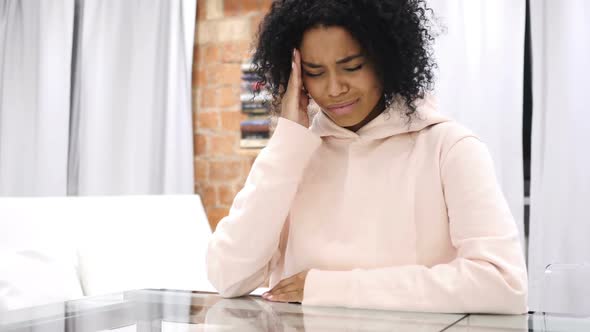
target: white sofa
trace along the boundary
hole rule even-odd
[[[199,195],[151,195],[147,196],[109,196],[22,198],[0,198],[0,311],[14,309],[91,295],[105,294],[125,290],[145,288],[161,288],[215,291],[206,279],[205,258],[207,244],[211,231]]]

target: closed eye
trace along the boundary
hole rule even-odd
[[[345,68],[343,69],[349,72],[353,72],[361,69],[362,67],[363,69],[364,64],[360,64],[356,66],[351,68]],[[323,73],[324,72],[316,73],[311,73],[307,71],[304,70],[303,72],[306,76],[311,77],[318,77],[322,75]]]
[[[305,71],[304,70],[304,74],[309,77],[317,77],[322,75],[323,73],[324,72],[316,73],[312,73]]]
[[[364,64],[358,64],[360,65],[350,68],[345,68],[345,70],[351,72],[356,71],[362,68]]]

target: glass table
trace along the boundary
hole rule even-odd
[[[268,302],[257,296],[251,296],[233,299],[224,299],[214,293],[147,289],[95,297],[0,313],[0,331],[70,332],[79,331],[110,331],[123,332],[146,331],[160,332],[197,331],[590,331],[590,318],[580,318],[539,313],[517,316],[418,313],[301,306],[297,304]]]

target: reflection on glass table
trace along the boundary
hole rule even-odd
[[[56,331],[114,331],[118,332],[153,331],[302,331],[340,331],[344,330],[363,331],[565,331],[571,330],[590,331],[590,319],[579,318],[538,313],[518,316],[418,313],[302,306],[297,304],[267,302],[256,295],[234,299],[224,299],[213,293],[166,290],[139,290],[105,296],[95,297],[20,310],[0,313],[0,331],[33,331],[37,332]]]
[[[480,315],[470,314],[459,322],[446,330],[452,332],[460,331],[479,332],[506,332],[529,331],[557,332],[562,331],[585,332],[590,331],[590,317],[584,317],[558,314],[532,313],[527,315],[506,316],[502,315]]]
[[[224,299],[215,294],[193,293],[190,300],[190,310],[186,310],[187,292],[178,292],[143,291],[132,294],[128,294],[128,298],[132,298],[138,303],[149,303],[162,305],[163,310],[162,327],[174,322],[177,329],[182,323],[186,324],[186,330],[195,331],[327,331],[356,330],[387,331],[398,330],[439,331],[462,319],[465,315],[409,313],[374,310],[358,310],[338,308],[304,307],[298,304],[268,302],[256,296],[245,297],[234,299]]]

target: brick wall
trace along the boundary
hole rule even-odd
[[[235,195],[243,185],[257,152],[249,150],[240,150],[239,145],[240,134],[239,123],[247,117],[241,113],[239,97],[240,95],[241,63],[250,57],[252,42],[261,19],[270,6],[271,0],[198,0],[192,86],[193,100],[195,175],[195,190],[202,198],[212,229],[216,226],[220,219],[227,214]]]

